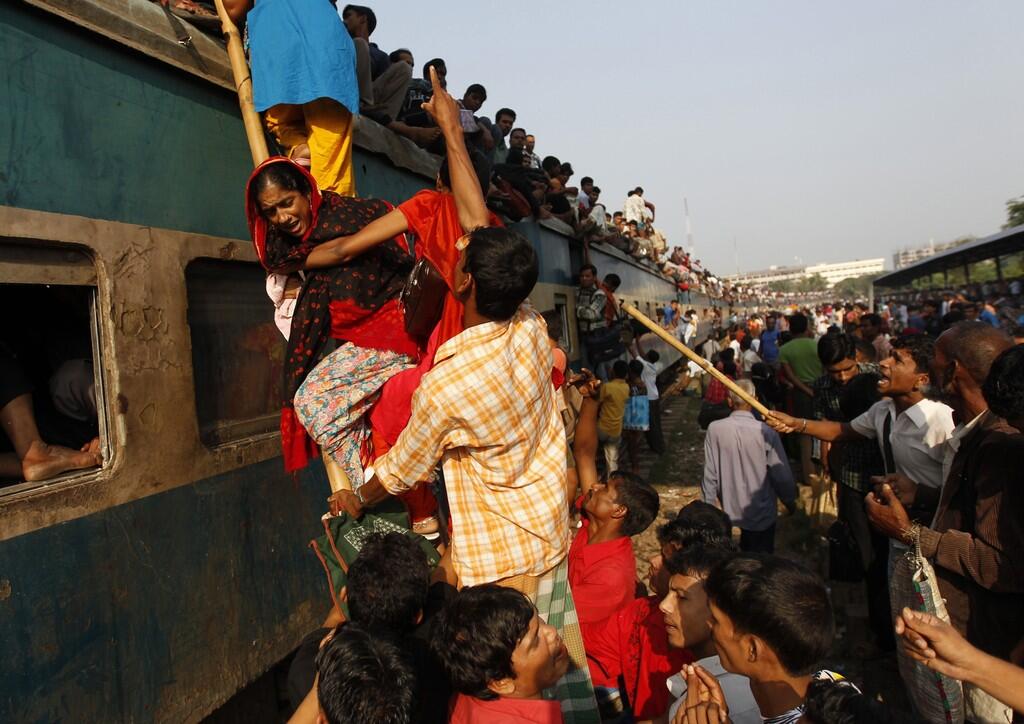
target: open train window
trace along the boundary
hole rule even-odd
[[[85,252],[75,249],[40,246],[36,243],[0,240],[0,306],[9,311],[0,330],[0,475],[0,494],[6,495],[96,471],[109,456],[105,443],[107,436],[97,319],[96,279],[93,261]]]
[[[198,259],[187,265],[186,272],[188,318],[191,340],[196,408],[201,438],[205,445],[214,446],[272,432],[278,429],[285,343],[273,320],[273,307],[265,293],[265,274],[256,263]]]
[[[554,296],[554,307],[562,321],[562,328],[561,337],[559,341],[560,346],[571,356],[573,352],[569,331],[570,327],[569,321],[567,295],[556,293]]]

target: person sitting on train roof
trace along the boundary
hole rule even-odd
[[[345,622],[339,625],[324,639],[316,656],[317,684],[289,720],[289,724],[412,724],[419,709],[419,696],[423,687],[418,684],[414,668],[400,648],[385,636],[370,632],[358,624]]]
[[[421,146],[427,147],[439,140],[441,135],[439,129],[418,127],[402,122],[399,118],[408,97],[408,90],[412,77],[412,63],[395,62],[374,43],[369,40],[377,25],[376,15],[370,7],[356,5],[345,5],[340,11],[342,19],[354,44],[360,103],[360,113]]]
[[[450,566],[450,555],[446,555],[432,574],[423,551],[417,543],[404,533],[370,534],[350,568],[345,593],[351,622],[372,634],[389,638],[408,657],[420,684],[417,711],[414,721],[420,724],[444,724],[447,720],[451,686],[429,645],[429,633],[433,621],[444,605],[456,592],[446,579]],[[296,708],[315,687],[315,659],[321,642],[344,618],[335,606],[322,627],[308,634],[295,652],[288,673],[288,694]]]
[[[446,78],[447,70],[445,61],[440,58],[434,58],[426,62],[422,69],[422,78],[412,78],[407,87],[406,96],[398,115],[397,120],[410,126],[421,127],[430,127],[435,125],[431,117],[423,109],[423,104],[430,100],[434,91],[431,82],[431,68],[435,69],[442,88],[447,88]]]
[[[569,578],[592,679],[597,690],[599,702],[618,699],[619,654],[616,638],[607,636],[607,629],[614,624],[616,615],[636,597],[636,565],[630,536],[641,534],[657,516],[659,505],[658,493],[636,475],[611,469],[603,481],[599,476],[596,461],[598,442],[598,391],[601,382],[586,370],[578,387],[583,398],[575,433],[574,454],[582,496],[576,503],[582,514],[582,524],[569,550]]]
[[[544,690],[552,688],[568,672],[571,661],[567,647],[555,628],[544,621],[527,596],[513,589],[492,584],[464,588],[443,610],[437,620],[432,639],[433,647],[457,693],[452,703],[450,720],[451,724],[509,724],[527,722],[539,724],[561,724],[563,717],[559,701],[541,698]]]
[[[359,113],[359,87],[356,75],[355,48],[335,9],[320,0],[224,0],[225,9],[236,25],[247,19],[255,110],[263,113],[267,128],[288,155],[310,158],[310,170],[320,189],[348,196],[356,194],[352,157],[353,114]],[[331,52],[309,52],[309,48],[329,48]]]
[[[480,228],[462,237],[460,259],[455,268],[455,296],[463,305],[463,331],[439,347],[433,368],[425,374],[412,400],[412,416],[394,446],[374,463],[375,473],[358,492],[340,491],[332,496],[331,507],[359,517],[365,508],[408,489],[413,481],[427,479],[438,462],[442,462],[452,517],[452,561],[461,585],[472,585],[516,577],[537,577],[551,572],[565,561],[569,543],[568,506],[565,485],[566,441],[551,382],[552,356],[544,321],[526,301],[538,278],[538,259],[532,244],[519,234],[503,228]]]

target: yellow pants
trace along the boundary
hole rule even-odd
[[[265,111],[264,119],[268,129],[289,156],[297,145],[308,144],[311,157],[311,172],[321,190],[330,190],[345,196],[356,196],[352,157],[353,115],[341,104],[329,98],[321,98],[302,105],[278,104]]]

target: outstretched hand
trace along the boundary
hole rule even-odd
[[[601,384],[601,380],[594,375],[590,370],[583,368],[580,373],[572,376],[568,379],[568,383],[575,387],[583,398],[596,398],[599,392]]]
[[[895,632],[901,638],[907,654],[927,667],[955,679],[970,681],[976,679],[979,651],[970,644],[949,624],[928,613],[918,612],[905,607],[895,622]]]
[[[905,509],[891,486],[883,483],[865,497],[865,504],[867,516],[872,526],[882,534],[892,539],[902,540],[911,527],[912,523]]]
[[[458,105],[453,98],[442,85],[439,78],[435,67],[431,66],[430,71],[430,78],[433,90],[431,98],[422,104],[422,108],[433,118],[439,128],[444,129],[461,128]]]
[[[342,489],[332,494],[328,499],[329,508],[332,515],[337,516],[343,512],[355,519],[361,518],[364,511],[363,505],[353,491]]]
[[[765,422],[776,431],[782,433],[790,433],[795,432],[801,428],[802,422],[798,419],[777,411],[771,411],[769,415],[765,418]]]

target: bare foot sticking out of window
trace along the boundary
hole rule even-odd
[[[94,439],[78,451],[60,446],[47,444],[39,440],[33,441],[22,461],[22,470],[25,480],[30,482],[48,479],[70,470],[77,470],[100,466],[102,462],[99,437]]]

